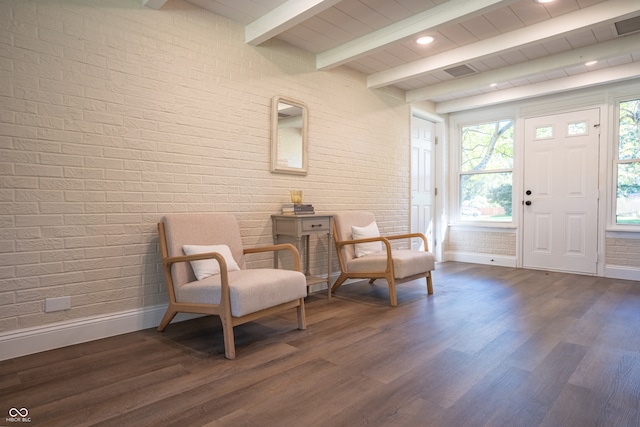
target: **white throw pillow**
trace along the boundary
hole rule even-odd
[[[185,255],[189,255],[213,252],[217,252],[222,255],[226,262],[228,271],[234,271],[241,270],[234,259],[230,249],[227,245],[212,245],[208,246],[196,245],[183,245],[183,251]],[[216,259],[208,259],[204,260],[191,261],[190,264],[198,281],[210,276],[220,274],[220,265]]]
[[[376,237],[381,237],[375,220],[371,223],[364,227],[352,226],[352,236],[353,240]],[[355,244],[355,253],[356,257],[361,257],[369,254],[381,252],[382,250],[382,242],[379,241]]]

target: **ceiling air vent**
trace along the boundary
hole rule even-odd
[[[624,35],[640,31],[640,15],[632,18],[617,22],[614,23],[618,35]]]
[[[460,77],[476,73],[476,70],[475,70],[470,67],[466,65],[462,65],[454,67],[447,69],[443,70],[454,77]]]

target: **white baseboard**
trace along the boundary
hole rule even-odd
[[[515,257],[497,256],[493,256],[489,254],[466,253],[460,252],[446,252],[443,257],[447,261],[455,261],[491,265],[495,265],[509,267],[516,267],[516,261]],[[640,281],[640,268],[615,265],[607,265],[605,268],[604,277],[626,280]]]
[[[444,252],[444,261],[454,261],[481,264],[492,265],[515,268],[517,265],[515,256],[498,256],[490,254],[455,252]]]
[[[605,277],[618,279],[629,280],[640,281],[640,269],[638,268],[624,266],[612,265],[606,265],[605,268]]]
[[[0,333],[0,361],[63,347],[145,329],[157,327],[161,320],[168,305],[152,306],[111,314],[71,320],[35,327]],[[183,321],[199,316],[181,313],[176,316],[173,322]]]
[[[116,313],[71,320],[40,326],[4,332],[0,332],[0,361],[59,348],[150,328],[154,328],[158,326],[167,308],[167,304],[145,307]],[[174,323],[195,318],[202,315],[183,313],[179,313],[171,323]],[[326,286],[319,286],[318,290],[326,290]]]

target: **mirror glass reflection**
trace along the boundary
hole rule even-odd
[[[302,102],[281,97],[274,97],[272,106],[271,164],[272,172],[299,174],[307,174],[307,106]]]

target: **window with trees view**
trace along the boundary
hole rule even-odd
[[[512,183],[514,148],[514,124],[512,120],[502,120],[495,122],[465,126],[461,128],[461,168],[459,184],[459,211],[461,220],[470,221],[495,221],[510,222],[512,218]]]
[[[627,224],[640,225],[640,99],[619,102],[619,113],[617,169],[616,224]]]

